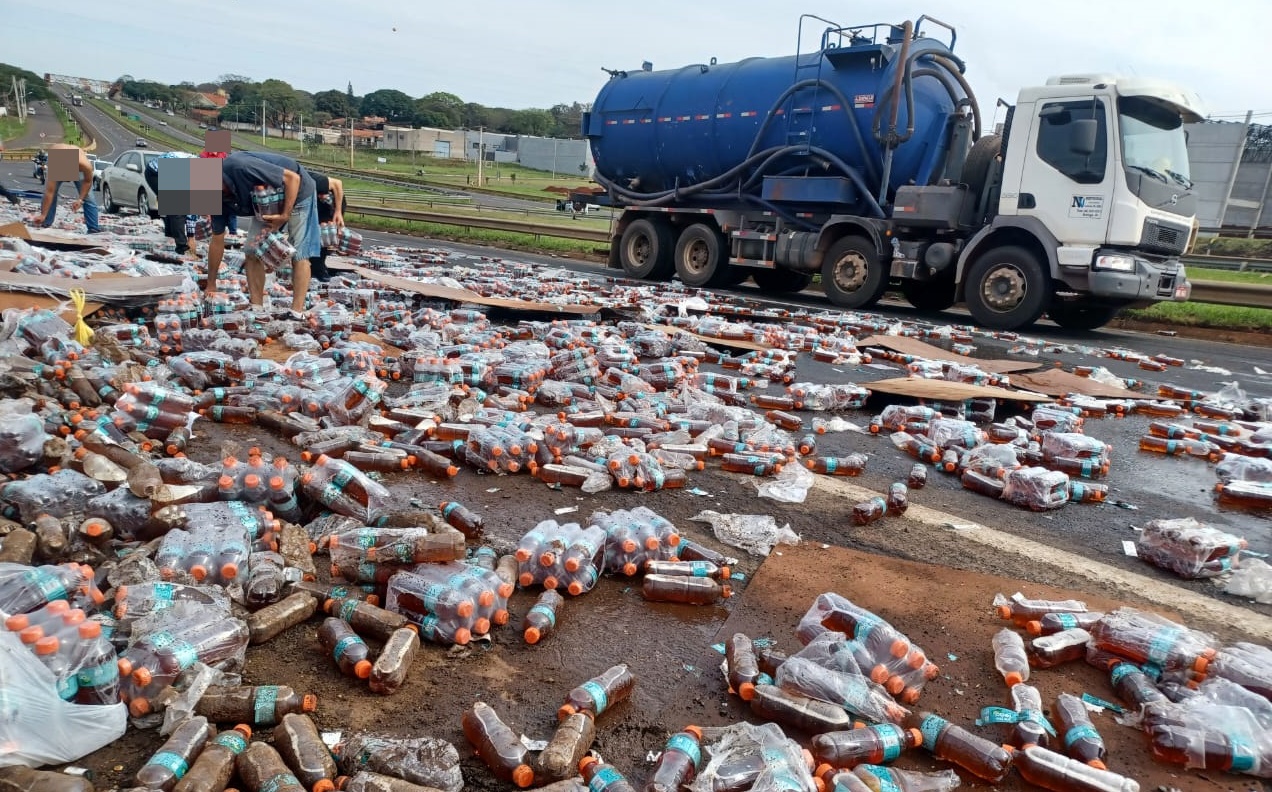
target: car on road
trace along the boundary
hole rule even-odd
[[[101,178],[107,168],[114,164],[108,160],[103,160],[95,157],[92,161],[94,170],[93,185],[93,190],[100,190],[102,182]]]
[[[161,126],[168,126],[167,122],[163,120],[159,120],[158,123]]]
[[[138,137],[135,141],[135,147],[140,148],[144,148],[148,147],[148,142],[143,138]]]
[[[121,208],[129,208],[153,217],[158,217],[155,208],[158,204],[157,196],[144,179],[144,170],[149,163],[161,156],[159,152],[129,150],[120,155],[101,175],[101,202],[107,213],[118,213]]]

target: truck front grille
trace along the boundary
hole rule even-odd
[[[1186,249],[1191,231],[1191,227],[1177,226],[1165,223],[1153,218],[1147,218],[1144,224],[1139,247],[1143,250],[1171,255],[1180,255]]]

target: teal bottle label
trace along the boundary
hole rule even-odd
[[[872,765],[863,765],[862,769],[878,780],[879,784],[878,788],[879,792],[902,792],[902,788],[897,782],[893,774],[888,768]]]
[[[299,787],[300,784],[297,778],[291,773],[281,773],[266,781],[259,787],[257,792],[278,792],[281,788],[289,786]]]
[[[923,719],[920,725],[920,731],[923,736],[923,746],[929,751],[934,752],[939,737],[949,722],[935,715],[931,715]]]
[[[152,585],[153,598],[158,602],[168,602],[172,601],[174,593],[174,584],[168,583],[157,583]]]
[[[826,459],[826,471],[828,474],[832,474],[836,472],[838,468],[838,459],[831,457]]]
[[[176,753],[168,751],[164,751],[154,754],[146,764],[149,765],[164,767],[174,774],[175,778],[179,779],[183,777],[188,769],[188,764],[185,758]]]
[[[709,577],[711,570],[708,562],[702,561],[692,561],[690,564],[691,575],[695,577]]]
[[[1064,630],[1078,628],[1078,620],[1073,614],[1065,613],[1056,614],[1060,625]]]
[[[1076,742],[1083,739],[1089,739],[1099,742],[1103,741],[1093,725],[1089,724],[1080,724],[1072,727],[1064,736],[1064,744],[1067,750]]]
[[[65,701],[69,701],[74,699],[79,690],[78,677],[76,673],[57,680],[57,690],[59,697]]]
[[[35,587],[47,602],[67,599],[67,594],[64,584],[60,578],[41,569],[34,569],[24,574],[25,579]]]
[[[237,755],[243,752],[247,746],[247,741],[240,732],[233,730],[220,733],[213,741],[213,744],[220,745],[230,750],[233,754]]]
[[[616,770],[609,766],[602,766],[596,770],[588,785],[590,792],[602,792],[614,785],[626,783],[624,777]]]
[[[176,640],[172,634],[167,632],[158,632],[152,634],[149,639],[150,645],[156,649],[161,649],[173,644]]]
[[[334,647],[332,654],[334,659],[339,663],[343,656],[353,645],[364,644],[363,640],[357,635],[349,635],[339,640]]]
[[[1256,766],[1259,752],[1247,734],[1228,733],[1231,760],[1230,771],[1236,773],[1246,773],[1253,772]]]
[[[691,761],[696,769],[700,767],[701,761],[701,748],[698,741],[688,734],[684,733],[677,733],[670,738],[665,747],[665,751],[677,751],[687,756]]]
[[[579,687],[591,697],[595,705],[595,711],[598,715],[606,710],[608,703],[608,698],[605,689],[599,684],[593,681],[587,681]]]
[[[1116,687],[1124,677],[1133,672],[1141,671],[1134,664],[1128,663],[1120,663],[1111,670],[1110,677],[1111,684]]]
[[[261,686],[256,689],[253,703],[254,719],[256,724],[263,725],[274,724],[276,717],[275,709],[278,692],[278,686]]]
[[[192,666],[199,660],[197,649],[191,644],[181,641],[174,641],[169,650],[181,669],[183,670]]]
[[[882,761],[889,762],[899,757],[902,751],[902,730],[898,726],[891,724],[880,724],[872,727],[880,741],[883,749]]]
[[[364,529],[358,532],[356,540],[356,546],[363,549],[369,549],[375,547],[379,536],[379,531]]]
[[[355,599],[348,599],[341,605],[339,618],[346,622],[351,622],[357,607],[361,603]]]
[[[1164,667],[1172,649],[1182,632],[1182,628],[1176,627],[1170,627],[1162,630],[1155,634],[1147,650],[1147,663]]]
[[[106,662],[99,665],[81,668],[76,675],[78,688],[97,688],[106,687],[118,680],[119,676],[118,662]]]
[[[543,604],[537,604],[531,608],[531,613],[537,613],[543,616],[548,622],[550,626],[555,627],[556,625],[556,615],[552,608]]]

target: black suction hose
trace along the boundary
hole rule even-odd
[[[856,119],[852,104],[837,86],[820,79],[808,79],[796,83],[788,87],[771,106],[757,132],[748,155],[753,154],[781,106],[796,92],[805,88],[814,87],[824,88],[838,100],[846,115],[850,126],[857,140],[863,164],[867,169],[871,179],[875,181],[879,178],[865,141]]]

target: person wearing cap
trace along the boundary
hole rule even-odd
[[[316,186],[318,202],[318,216],[320,224],[333,223],[341,229],[344,225],[344,213],[348,206],[345,200],[342,181],[324,174],[310,172]],[[326,266],[326,259],[331,249],[323,245],[319,255],[311,260],[311,273],[313,278],[325,282],[332,277]]]
[[[182,214],[163,214],[162,218],[165,236],[173,240],[175,253],[183,256],[191,252],[191,245],[186,230],[187,215]],[[144,176],[147,183],[156,196],[160,195],[159,184],[159,160],[164,159],[189,159],[195,156],[184,152],[171,151],[162,153],[159,157],[150,160],[146,167]]]
[[[238,226],[238,217],[235,215],[229,215],[226,219],[226,226],[229,234],[236,235],[239,233]],[[210,158],[225,159],[227,152],[219,152],[201,151],[198,156],[204,159]]]
[[[321,254],[316,203],[316,186],[306,170],[295,160],[285,156],[266,152],[233,152],[222,161],[223,202],[221,214],[212,218],[213,236],[209,250],[208,279],[204,295],[216,292],[216,281],[223,258],[227,216],[231,214],[242,216],[255,215],[253,193],[258,186],[283,191],[282,205],[277,214],[256,216],[249,235],[254,240],[263,232],[284,231],[294,249],[292,282],[294,302],[288,318],[303,319],[310,278],[310,259]],[[250,303],[257,311],[263,307],[266,276],[265,265],[257,256],[248,254],[244,266],[248,282]]]

